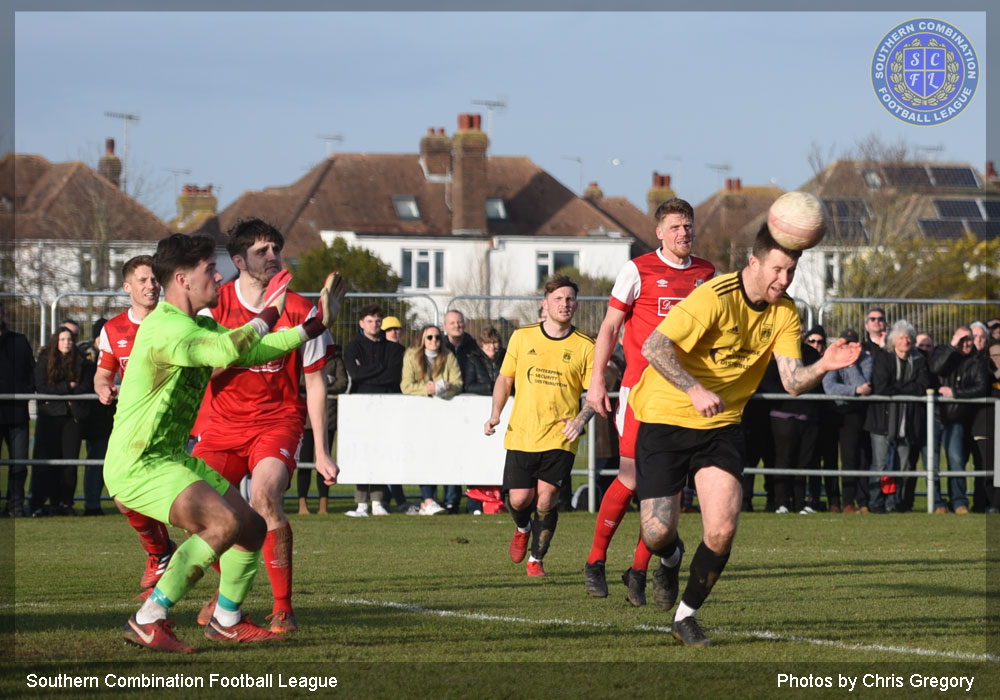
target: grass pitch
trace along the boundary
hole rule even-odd
[[[987,516],[744,514],[729,565],[698,617],[716,647],[704,650],[682,648],[669,635],[670,616],[651,604],[638,610],[627,605],[619,574],[630,565],[639,519],[630,512],[612,544],[607,567],[611,595],[603,601],[586,596],[582,573],[596,517],[586,513],[562,514],[546,563],[547,579],[529,579],[506,555],[513,526],[508,516],[344,518],[345,503],[329,515],[290,516],[294,533],[294,602],[301,631],[285,645],[227,646],[206,640],[194,618],[218,579],[213,571],[172,611],[180,638],[200,649],[194,656],[163,655],[124,645],[119,630],[133,610],[144,558],[133,531],[122,517],[0,520],[0,538],[15,572],[3,580],[3,612],[13,616],[13,647],[5,650],[0,696],[110,696],[129,691],[103,686],[87,691],[27,687],[27,674],[118,676],[185,674],[208,681],[210,675],[283,673],[285,677],[338,677],[337,689],[277,687],[235,691],[221,687],[182,691],[184,696],[232,694],[251,696],[338,694],[354,697],[633,697],[640,696],[703,697],[715,691],[738,697],[843,697],[842,677],[858,677],[857,696],[908,697],[916,692],[910,677],[976,677],[970,696],[999,696],[995,615],[996,567],[989,557]],[[270,610],[270,590],[263,565],[244,609],[260,622]],[[698,515],[681,515],[680,532],[688,547],[681,575],[681,592],[701,529]],[[798,679],[795,688],[780,680],[782,672]],[[879,688],[861,688],[866,673]]]

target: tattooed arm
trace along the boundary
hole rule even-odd
[[[838,338],[824,353],[818,361],[808,366],[803,365],[801,358],[791,358],[775,353],[775,358],[783,386],[791,395],[796,396],[805,392],[812,388],[821,381],[823,376],[829,371],[852,365],[859,358],[861,351],[861,346],[857,343],[848,343],[843,339]]]
[[[643,356],[669,383],[688,394],[693,406],[702,416],[711,417],[723,411],[725,407],[724,402],[719,396],[703,387],[682,365],[674,349],[674,344],[672,340],[658,331],[653,331],[645,342],[642,349]]]
[[[585,426],[590,419],[596,412],[594,408],[589,404],[585,404],[582,410],[572,419],[561,418],[565,424],[562,432],[565,437],[571,442],[581,435]]]

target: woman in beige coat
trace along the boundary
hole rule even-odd
[[[460,369],[455,355],[443,345],[442,331],[436,326],[429,325],[422,328],[413,345],[407,349],[403,359],[401,390],[403,394],[433,398],[449,398],[462,391],[462,381]],[[445,509],[435,500],[437,485],[420,485],[422,500],[419,515],[433,515],[444,513]]]

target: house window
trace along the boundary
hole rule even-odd
[[[421,216],[416,197],[412,195],[392,195],[392,201],[397,217],[401,220],[420,220]]]
[[[875,170],[864,170],[864,178],[868,187],[871,189],[879,189],[882,184],[882,178]]]
[[[507,220],[507,214],[503,198],[497,197],[486,197],[486,213],[487,219],[495,221],[500,220]]]
[[[429,289],[444,289],[444,251],[439,251],[403,249],[401,269],[403,279],[402,284],[404,288]]]
[[[537,287],[542,288],[549,277],[559,270],[568,267],[579,268],[579,253],[576,251],[546,251],[537,253]]]

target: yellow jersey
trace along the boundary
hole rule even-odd
[[[514,379],[516,390],[510,421],[505,434],[505,449],[529,452],[540,452],[557,449],[576,453],[577,441],[571,443],[561,434],[565,424],[561,419],[574,419],[580,411],[580,399],[582,392],[588,388],[593,366],[594,340],[573,327],[567,336],[557,339],[548,336],[539,323],[517,329],[512,335],[500,371],[503,375]]]
[[[671,384],[652,366],[648,366],[629,394],[629,402],[637,419],[642,422],[667,424],[698,429],[714,428],[740,422],[743,408],[754,393],[774,352],[789,358],[800,358],[801,323],[794,302],[785,294],[777,304],[753,304],[747,299],[740,272],[720,276],[701,285],[673,308],[655,330],[671,339],[681,364],[702,386],[718,395],[725,403],[725,410],[712,417],[704,417],[695,410],[687,394]]]

